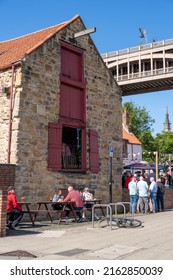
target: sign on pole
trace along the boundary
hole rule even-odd
[[[112,203],[112,162],[113,152],[113,148],[111,145],[109,148],[109,203]]]
[[[111,145],[109,148],[109,156],[112,157],[113,157],[113,147]]]

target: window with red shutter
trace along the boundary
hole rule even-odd
[[[82,159],[82,136],[82,132],[81,128],[79,128],[63,126],[62,135],[62,159],[63,157],[62,168],[65,169],[81,169]]]
[[[49,123],[48,130],[48,168],[54,170],[60,170],[61,168],[61,163],[62,159],[61,159],[62,141],[62,125],[58,123]]]
[[[95,172],[99,172],[99,159],[98,142],[98,133],[96,131],[92,130],[90,130],[90,135],[89,133],[90,139],[90,171]]]
[[[83,50],[80,49],[61,42],[61,55],[60,96],[60,117],[58,123],[49,125],[48,150],[48,167],[54,170],[77,171],[86,172],[86,121],[85,88],[84,75]]]
[[[72,123],[63,124],[61,123],[50,123],[48,129],[48,168],[54,170],[64,170],[73,171],[77,170],[85,172],[86,170],[86,130],[84,126],[80,127]]]

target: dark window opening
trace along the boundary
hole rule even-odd
[[[82,147],[82,130],[81,128],[63,127],[62,132],[62,169],[80,169],[81,167]]]

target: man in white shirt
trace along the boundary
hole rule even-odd
[[[133,181],[129,182],[128,186],[130,198],[130,211],[132,214],[132,206],[133,208],[134,213],[136,213],[137,197],[137,187],[136,176],[134,176],[133,175],[132,180]]]
[[[152,177],[150,179],[151,184],[150,185],[150,193],[152,204],[153,209],[153,213],[158,212],[157,196],[157,191],[158,187],[156,181],[155,183],[155,179],[156,178]]]
[[[137,188],[139,193],[140,205],[140,209],[142,214],[143,213],[147,214],[148,212],[148,189],[149,189],[148,185],[146,181],[144,181],[144,177],[142,176],[140,176],[140,180],[137,184]]]

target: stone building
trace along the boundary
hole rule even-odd
[[[34,202],[39,199],[47,199],[50,191],[55,185],[65,189],[70,183],[79,189],[87,186],[95,191],[96,196],[103,197],[104,202],[108,202],[109,168],[109,145],[116,149],[113,158],[113,191],[113,201],[121,201],[122,197],[121,182],[122,160],[122,122],[121,91],[102,59],[90,35],[86,35],[74,38],[74,34],[87,29],[80,16],[76,15],[72,19],[57,25],[42,30],[0,43],[0,164],[16,164],[15,177],[15,183],[18,190],[18,196],[24,196],[29,201]]]
[[[136,136],[130,131],[127,111],[125,109],[123,112],[123,125],[122,129],[123,141],[123,165],[125,166],[130,164],[133,163],[142,161],[142,144]]]

